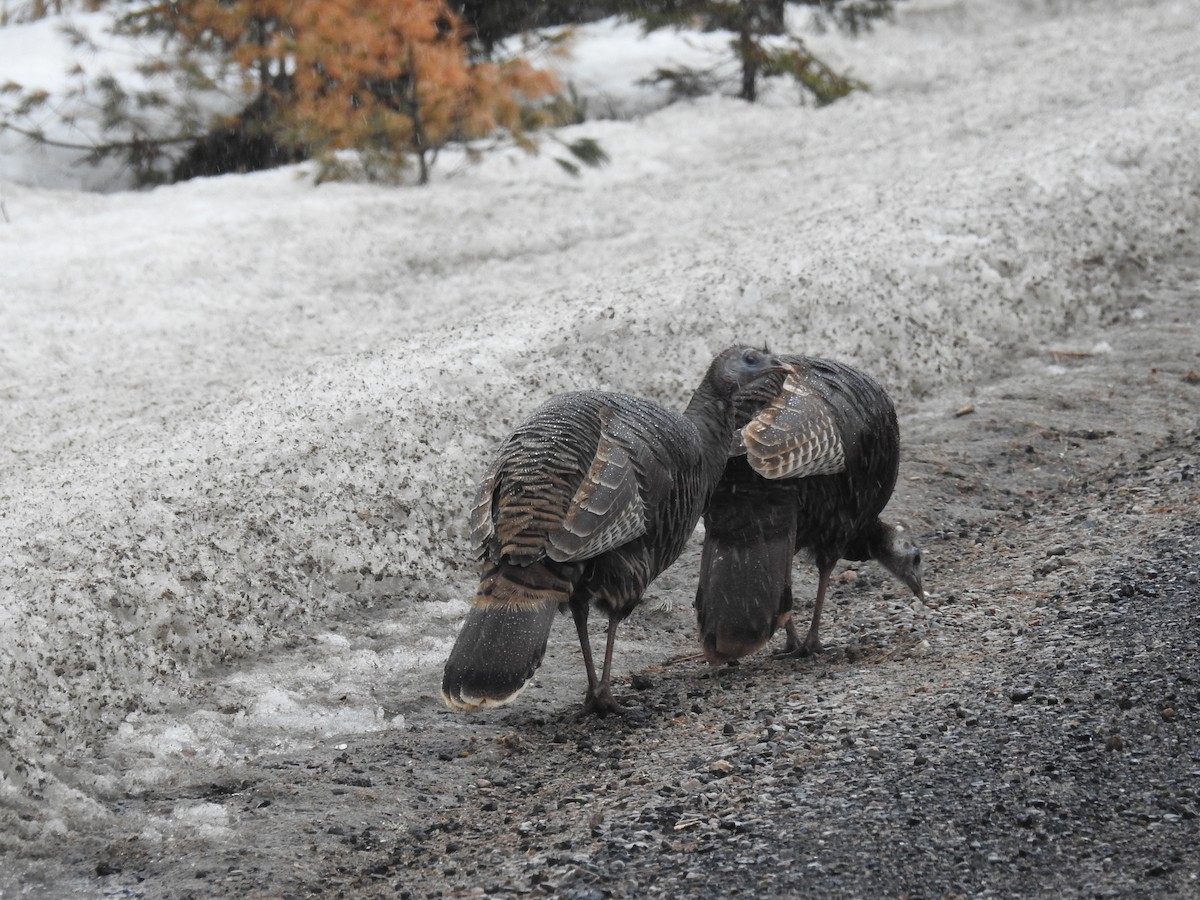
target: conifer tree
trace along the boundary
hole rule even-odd
[[[505,38],[524,32],[564,25],[573,25],[594,21],[620,12],[618,0],[451,0],[451,5],[470,27],[473,39],[485,56],[490,57],[496,44]]]
[[[468,29],[446,0],[173,0],[136,6],[118,20],[117,32],[164,35],[167,54],[148,60],[139,68],[147,86],[131,89],[107,73],[89,79],[76,65],[73,86],[60,108],[51,105],[49,92],[11,83],[0,86],[0,130],[10,129],[38,143],[81,151],[90,162],[121,155],[142,184],[160,182],[173,159],[175,179],[259,169],[314,156],[321,164],[318,181],[347,172],[349,160],[359,162],[368,178],[393,179],[414,160],[422,185],[439,150],[450,142],[467,142],[499,132],[531,150],[530,128],[555,123],[556,106],[548,103],[535,112],[530,103],[557,91],[556,78],[518,58],[491,62],[473,54]],[[214,125],[205,109],[213,94],[230,86],[229,71],[241,71],[246,103],[241,112]],[[73,140],[50,140],[43,126],[56,116],[80,130],[72,105],[95,108],[98,132]],[[597,166],[606,159],[593,141],[563,145],[578,162]],[[73,28],[70,39],[79,47],[96,46],[90,37]],[[579,171],[573,162],[558,160],[569,171]],[[162,79],[175,80],[174,89],[163,89]]]
[[[697,27],[706,31],[726,30],[733,34],[732,48],[741,66],[740,98],[752,102],[757,99],[759,81],[763,76],[789,75],[821,104],[829,103],[865,85],[834,70],[809,51],[799,38],[790,35],[787,41],[767,42],[764,38],[786,35],[785,0],[620,0],[622,11],[642,21],[647,29]],[[893,0],[798,0],[798,5],[817,7],[824,16],[840,27],[856,32],[870,26],[873,20],[891,15]],[[696,80],[696,73],[659,70],[659,80],[675,83],[681,80]]]
[[[197,0],[185,0],[165,6],[168,28],[193,48],[221,45],[280,110],[279,122],[289,127],[289,140],[307,148],[323,163],[322,178],[339,172],[338,150],[358,149],[369,174],[387,177],[414,157],[419,169],[418,182],[425,183],[438,150],[451,140],[470,140],[504,128],[523,143],[522,102],[546,96],[558,89],[553,76],[518,59],[501,63],[472,61],[465,43],[466,29],[444,0]]]

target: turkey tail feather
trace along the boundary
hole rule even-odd
[[[768,642],[791,607],[790,574],[794,545],[793,532],[786,530],[757,542],[742,538],[731,540],[707,535],[702,552],[700,577],[696,600],[701,640],[706,659],[713,666],[751,654]]]
[[[466,710],[505,705],[516,698],[542,662],[551,629],[559,607],[569,599],[570,583],[558,577],[542,566],[519,567],[502,564],[485,573],[474,601],[445,666],[442,685],[442,698],[454,710]]]
[[[756,475],[743,455],[728,459],[724,476],[705,514],[705,532],[696,602],[701,643],[708,662],[715,665],[750,654],[767,642],[791,610],[791,570],[797,531],[797,504],[795,492],[787,482],[768,482]]]

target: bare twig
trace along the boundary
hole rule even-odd
[[[696,651],[678,654],[668,659],[661,664],[663,668],[686,662],[704,660],[704,653]]]
[[[1092,352],[1086,351],[1049,350],[1048,352],[1052,359],[1058,362],[1071,359],[1085,359],[1096,355]]]

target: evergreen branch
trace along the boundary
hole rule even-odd
[[[584,137],[566,145],[567,149],[577,158],[586,165],[597,168],[606,164],[611,160],[599,143],[593,138]]]
[[[193,142],[196,136],[177,136],[165,138],[135,138],[125,141],[115,141],[101,144],[93,142],[89,144],[75,143],[51,139],[39,130],[25,129],[10,122],[0,121],[0,130],[8,129],[40,145],[62,149],[86,151],[106,155],[110,153],[152,146],[169,146]]]

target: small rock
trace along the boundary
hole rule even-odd
[[[1176,711],[1171,707],[1167,707],[1161,710],[1161,717],[1166,721],[1172,721],[1176,716]]]
[[[1048,574],[1060,568],[1061,562],[1057,557],[1051,557],[1037,563],[1034,567],[1035,574],[1042,575]]]
[[[1046,551],[1046,557],[1058,557],[1065,556],[1069,549],[1064,545],[1059,544],[1049,547]]]
[[[724,726],[722,732],[725,735],[732,735],[736,733],[735,726],[731,723],[727,722]]]
[[[646,673],[635,673],[631,678],[631,687],[636,690],[642,691],[647,690],[653,687],[653,681]]]
[[[1118,735],[1112,735],[1106,740],[1105,745],[1106,750],[1110,752],[1123,751],[1124,745],[1123,739]]]
[[[1014,689],[1009,696],[1012,703],[1020,703],[1028,700],[1035,694],[1034,687],[1026,685]]]

